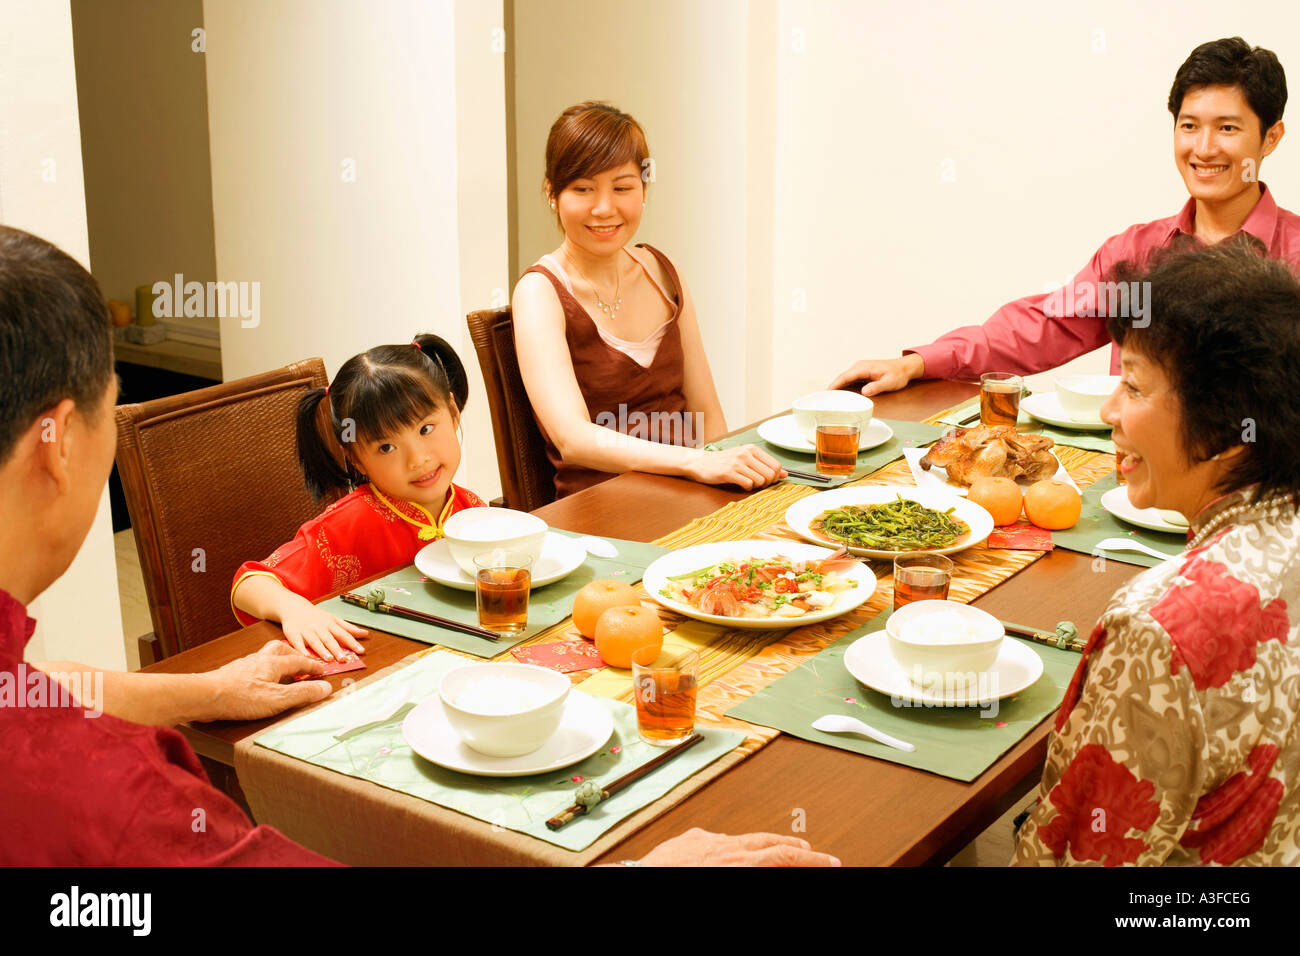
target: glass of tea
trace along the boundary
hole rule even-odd
[[[816,470],[818,474],[833,476],[850,476],[856,467],[860,431],[857,424],[824,423],[818,420],[816,427]]]
[[[479,625],[483,628],[501,633],[516,633],[525,630],[531,582],[531,556],[525,553],[496,550],[475,556],[474,561],[477,570],[475,584]]]
[[[914,601],[947,599],[954,565],[950,559],[941,555],[921,554],[897,557],[894,561],[894,610],[898,609]]]
[[[672,746],[690,737],[694,732],[698,675],[698,654],[694,649],[642,647],[632,655],[633,685],[640,737],[653,746]]]
[[[981,424],[985,426],[1007,425],[1015,427],[1018,421],[1020,400],[1023,392],[1023,379],[1019,376],[1009,373],[997,372],[981,374],[980,411]]]

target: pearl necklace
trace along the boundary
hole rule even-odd
[[[1248,511],[1258,510],[1271,515],[1280,512],[1281,506],[1293,502],[1289,493],[1279,493],[1257,503],[1246,501],[1230,506],[1212,518],[1193,538],[1189,545],[1189,550],[1198,547],[1215,532],[1234,521]]]

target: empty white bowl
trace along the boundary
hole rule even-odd
[[[831,390],[808,394],[797,399],[792,404],[793,416],[796,426],[806,441],[814,445],[816,441],[816,429],[818,424],[857,425],[861,434],[872,421],[874,405],[871,399],[858,393],[844,390]]]
[[[1054,383],[1058,399],[1066,413],[1073,420],[1083,422],[1099,422],[1102,405],[1117,386],[1121,379],[1117,376],[1083,375],[1058,377]]]
[[[527,553],[535,565],[542,551],[548,525],[542,518],[523,512],[501,508],[482,507],[465,509],[451,516],[444,525],[444,532],[450,554],[458,566],[472,578],[476,577],[475,556],[487,552],[500,550]]]
[[[892,613],[886,624],[891,653],[910,680],[917,685],[962,686],[989,670],[996,660],[1005,634],[1002,624],[990,614],[962,603],[951,601],[930,600],[913,602]]]
[[[516,663],[489,662],[459,667],[445,674],[440,682],[439,693],[448,721],[467,746],[486,755],[500,757],[522,756],[540,748],[557,730],[563,717],[565,703],[571,684],[567,676],[538,666]]]

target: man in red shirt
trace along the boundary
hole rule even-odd
[[[1262,160],[1274,150],[1285,131],[1281,119],[1287,96],[1284,72],[1275,54],[1232,37],[1199,45],[1177,71],[1167,105],[1174,118],[1174,156],[1191,198],[1176,216],[1132,227],[1106,241],[1083,270],[1062,291],[1020,299],[1002,307],[982,325],[959,328],[926,345],[905,350],[902,358],[859,361],[833,379],[832,389],[866,379],[861,393],[868,396],[901,388],[916,378],[972,379],[989,370],[1029,374],[1055,367],[1107,344],[1106,313],[1117,305],[1130,308],[1135,321],[1149,320],[1139,295],[1128,301],[1106,291],[1108,277],[1119,262],[1143,262],[1154,252],[1179,240],[1214,244],[1243,230],[1263,242],[1270,256],[1300,266],[1300,217],[1278,207],[1258,175]],[[1118,348],[1111,353],[1111,374],[1118,374]]]
[[[276,644],[206,675],[162,675],[97,672],[74,663],[26,665],[22,656],[35,627],[25,607],[67,569],[90,528],[114,459],[116,382],[107,309],[93,278],[69,256],[35,236],[0,225],[0,742],[0,822],[0,864],[43,865],[323,865],[332,862],[294,843],[271,827],[253,826],[236,804],[209,783],[193,750],[170,724],[183,719],[258,718],[329,695],[329,682],[280,683],[292,674],[319,671],[323,666]],[[835,865],[834,858],[814,852],[800,839],[770,834],[722,835],[694,830],[661,844],[640,862],[648,864]]]

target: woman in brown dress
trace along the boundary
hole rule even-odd
[[[546,196],[564,236],[562,244],[524,273],[513,292],[512,311],[521,374],[556,469],[556,492],[561,497],[628,470],[684,476],[701,482],[757,489],[785,476],[779,462],[753,445],[721,451],[704,451],[704,444],[726,433],[727,427],[705,353],[691,295],[668,257],[647,244],[629,248],[645,206],[645,180],[650,161],[643,131],[633,118],[606,104],[588,102],[567,109],[552,126],[546,149]]]

